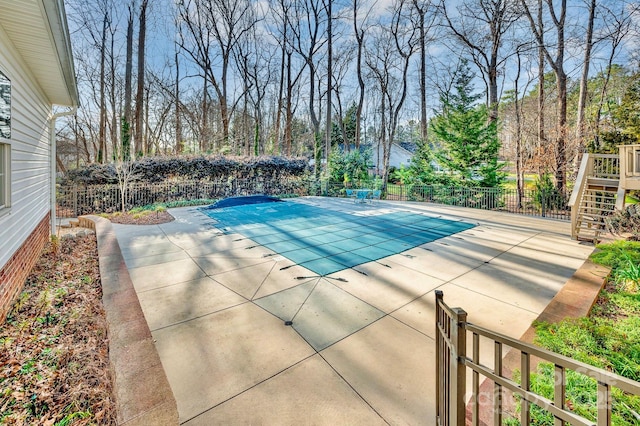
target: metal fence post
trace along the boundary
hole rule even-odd
[[[446,310],[443,307],[443,292],[438,290],[435,293],[436,315],[436,425],[449,425],[464,426],[466,419],[466,368],[465,364],[466,350],[466,324],[467,314],[462,308],[454,308]]]
[[[440,290],[435,290],[435,299],[436,319],[435,323],[436,349],[436,361],[435,359],[436,366],[435,385],[436,417],[436,424],[440,425],[444,423],[440,420],[443,415],[442,409],[444,406],[442,399],[444,395],[441,391],[443,377],[442,376],[442,363],[443,337],[441,334],[439,324],[442,316],[440,303],[443,301],[443,292]]]
[[[78,215],[78,194],[77,185],[73,185],[73,214],[76,218]]]
[[[467,312],[460,308],[452,308],[451,327],[451,341],[453,345],[450,359],[451,365],[451,395],[452,399],[450,407],[450,424],[454,425],[465,426],[466,405],[465,401],[466,387],[466,370],[465,366],[466,348],[466,333],[465,328],[467,317]]]

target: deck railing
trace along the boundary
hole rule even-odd
[[[612,422],[613,392],[614,387],[627,394],[640,396],[640,383],[572,359],[503,335],[467,322],[467,313],[462,309],[449,307],[444,301],[442,291],[436,291],[436,423],[441,426],[466,424],[467,402],[470,409],[469,423],[473,425],[481,425],[481,417],[486,418],[488,409],[495,425],[502,425],[508,405],[506,396],[508,391],[520,401],[519,420],[521,425],[531,425],[532,406],[536,405],[553,416],[555,424],[611,426]],[[588,419],[571,411],[571,403],[567,401],[567,374],[571,371],[597,381],[595,400],[597,411],[597,419]],[[531,390],[532,366],[540,360],[553,364],[555,375],[552,399]],[[507,347],[519,352],[520,379],[516,380],[504,373],[502,363]],[[481,338],[493,344],[493,355],[489,361],[480,358],[480,342]],[[493,382],[493,388],[489,395],[481,394],[481,382],[483,378]],[[466,377],[470,370],[472,378],[470,393],[466,389]],[[470,333],[472,340],[471,352],[467,350],[467,337]],[[638,420],[632,412],[628,423],[633,424]]]
[[[615,154],[589,154],[590,164],[588,170],[588,176],[593,178],[614,179],[619,179],[620,175],[620,156]]]
[[[624,160],[621,169],[621,187],[630,190],[640,190],[640,145],[625,145],[620,147],[620,157]]]

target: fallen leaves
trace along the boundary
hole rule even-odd
[[[74,425],[97,424],[115,424],[115,406],[113,398],[108,356],[108,343],[106,322],[101,300],[101,291],[95,235],[59,241],[48,245],[26,282],[23,290],[4,324],[0,325],[0,424],[70,424]]]

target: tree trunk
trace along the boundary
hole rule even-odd
[[[321,143],[320,124],[315,109],[315,89],[316,79],[315,66],[311,55],[307,61],[309,72],[309,109],[310,117],[313,129],[314,141],[314,176],[316,180],[320,179],[322,167],[322,157],[321,153],[322,149]]]
[[[111,32],[110,61],[110,72],[111,76],[110,93],[111,120],[110,131],[110,135],[113,157],[119,157],[118,151],[121,149],[118,143],[118,120],[119,114],[117,109],[116,88],[116,78],[115,53],[115,38],[113,32]]]
[[[426,94],[426,42],[425,19],[425,10],[418,7],[417,1],[414,0],[414,4],[419,13],[420,53],[420,77],[419,81],[420,95],[420,135],[422,143],[427,143],[428,139],[427,103]]]
[[[274,144],[276,147],[276,152],[281,155],[286,151],[280,137],[280,128],[282,117],[283,99],[285,74],[286,56],[286,28],[285,26],[284,36],[285,40],[283,41],[280,68],[280,77],[278,87],[278,96],[276,110],[276,116],[274,126]]]
[[[176,69],[175,88],[174,96],[175,108],[175,137],[176,135],[175,144],[175,150],[176,154],[181,154],[184,148],[182,138],[182,126],[180,106],[180,87],[179,58],[178,51],[176,48],[175,55],[175,65]]]
[[[588,81],[590,64],[592,47],[593,47],[593,31],[595,15],[596,0],[591,0],[589,7],[589,15],[585,45],[584,61],[580,85],[577,116],[576,131],[576,135],[578,142],[578,152],[584,152],[585,148],[584,134],[585,108],[587,97]]]
[[[291,58],[292,55],[289,51],[287,54],[287,92],[285,104],[286,105],[285,122],[284,142],[285,146],[285,155],[290,156],[292,147],[292,126],[293,114],[292,107],[293,85],[291,77],[291,67],[292,69]]]
[[[101,46],[100,55],[101,56],[100,63],[100,107],[99,130],[99,135],[97,159],[97,163],[104,163],[106,155],[106,125],[107,121],[106,112],[106,95],[105,91],[106,81],[106,40],[108,20],[107,12],[105,12],[103,23]]]
[[[556,180],[557,188],[561,193],[565,193],[566,185],[567,158],[566,149],[567,123],[567,78],[562,68],[559,68],[556,74],[558,95],[558,106],[559,110],[558,123],[558,132],[559,134],[556,146]]]
[[[490,65],[488,68],[488,98],[489,103],[488,108],[489,114],[488,121],[491,123],[497,122],[499,105],[498,98],[498,67],[497,63],[498,59],[498,51],[499,45],[493,45],[492,54],[490,60]]]
[[[514,109],[516,129],[516,172],[517,194],[517,206],[520,210],[523,206],[524,192],[524,176],[522,152],[522,142],[521,140],[522,134],[519,97],[519,82],[521,71],[521,61],[520,52],[516,51],[517,59],[517,73],[514,82]]]
[[[136,95],[135,126],[135,156],[144,156],[143,133],[144,86],[145,78],[145,51],[146,29],[146,11],[149,0],[142,0],[140,9],[139,24],[137,66],[137,90]]]
[[[326,162],[324,167],[326,176],[328,176],[328,162],[331,149],[331,136],[332,130],[331,120],[332,110],[331,106],[332,96],[332,36],[332,6],[333,0],[328,0],[326,5],[328,22],[327,23],[327,79],[326,120],[325,143],[325,151],[324,155]]]
[[[538,25],[540,29],[540,37],[538,41],[538,85],[539,89],[538,94],[538,147],[542,147],[546,144],[545,125],[545,110],[544,106],[545,98],[545,67],[544,42],[544,28],[543,13],[542,0],[538,0],[538,9],[537,11]]]
[[[131,157],[131,123],[132,101],[132,84],[133,28],[134,13],[132,4],[128,6],[129,14],[127,25],[126,48],[125,82],[124,95],[124,114],[122,126],[122,156],[121,154],[122,161],[130,161]]]
[[[361,126],[365,95],[365,84],[362,71],[362,60],[364,45],[364,31],[359,29],[357,25],[357,8],[358,2],[354,0],[353,17],[354,32],[357,42],[357,61],[356,68],[359,90],[358,102],[356,110],[355,137],[355,147],[358,151],[361,141]]]
[[[208,111],[208,80],[205,74],[203,81],[203,88],[202,111],[202,120],[200,132],[200,152],[203,153],[208,150],[209,144],[209,139],[208,141],[209,134]]]

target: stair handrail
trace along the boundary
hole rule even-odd
[[[577,239],[577,231],[576,227],[577,223],[579,205],[585,188],[588,177],[591,175],[593,167],[593,158],[587,153],[583,153],[578,173],[573,190],[569,199],[568,206],[571,210],[571,235],[572,239]]]
[[[627,178],[640,176],[640,144],[634,144],[630,145],[621,145],[619,146],[621,162],[621,178]]]

